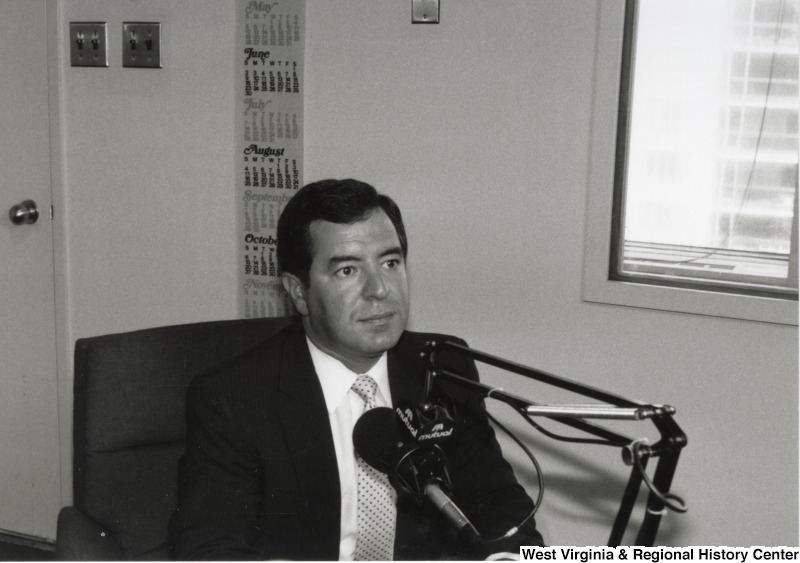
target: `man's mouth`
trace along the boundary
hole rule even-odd
[[[360,320],[367,323],[374,322],[380,322],[385,320],[393,316],[395,314],[392,312],[384,312],[370,315],[362,318]]]

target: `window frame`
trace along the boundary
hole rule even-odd
[[[625,173],[623,144],[628,130],[628,116],[620,113],[620,107],[629,107],[629,77],[636,0],[598,3],[597,35],[594,83],[584,257],[583,300],[590,302],[791,325],[798,325],[798,301],[773,296],[723,292],[689,284],[671,285],[657,285],[627,278],[616,279],[611,275],[614,255],[618,253],[616,232],[621,205],[616,187]],[[797,241],[797,201],[796,197],[792,237]]]

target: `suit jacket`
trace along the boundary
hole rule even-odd
[[[311,359],[301,324],[295,323],[244,355],[191,383],[187,398],[187,447],[179,468],[179,504],[169,524],[173,553],[177,559],[263,559],[338,560],[340,525],[340,487],[332,433],[322,390]],[[435,391],[448,399],[457,427],[446,463],[453,482],[453,498],[485,538],[494,537],[517,525],[529,513],[532,503],[503,457],[486,419],[480,398],[460,389],[437,385]],[[483,548],[460,548],[448,524],[428,504],[401,497],[398,501],[395,559],[475,558],[496,551],[518,551],[518,545],[542,545],[532,520],[512,539]],[[422,399],[425,369],[419,355],[426,341],[453,338],[440,335],[406,332],[388,355],[388,371],[393,401],[408,400],[416,403]],[[450,370],[477,379],[474,363],[459,357],[439,355]]]

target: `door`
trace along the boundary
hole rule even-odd
[[[44,0],[0,0],[0,175],[0,318],[3,328],[0,338],[0,530],[54,540],[57,512],[61,504],[55,328],[55,311],[52,225],[50,215],[51,198],[47,58],[47,22]],[[31,204],[21,205],[28,200],[35,202],[39,215],[35,219]],[[13,208],[16,214],[14,223],[8,214]]]

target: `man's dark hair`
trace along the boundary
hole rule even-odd
[[[407,256],[408,249],[406,233],[399,208],[391,198],[379,193],[372,185],[353,179],[329,179],[308,184],[299,190],[291,199],[282,212],[278,222],[277,235],[278,242],[277,255],[279,267],[282,272],[291,273],[307,285],[314,251],[310,234],[310,226],[313,221],[321,220],[339,224],[351,224],[365,219],[377,209],[383,210],[393,224],[398,236],[403,255]]]

